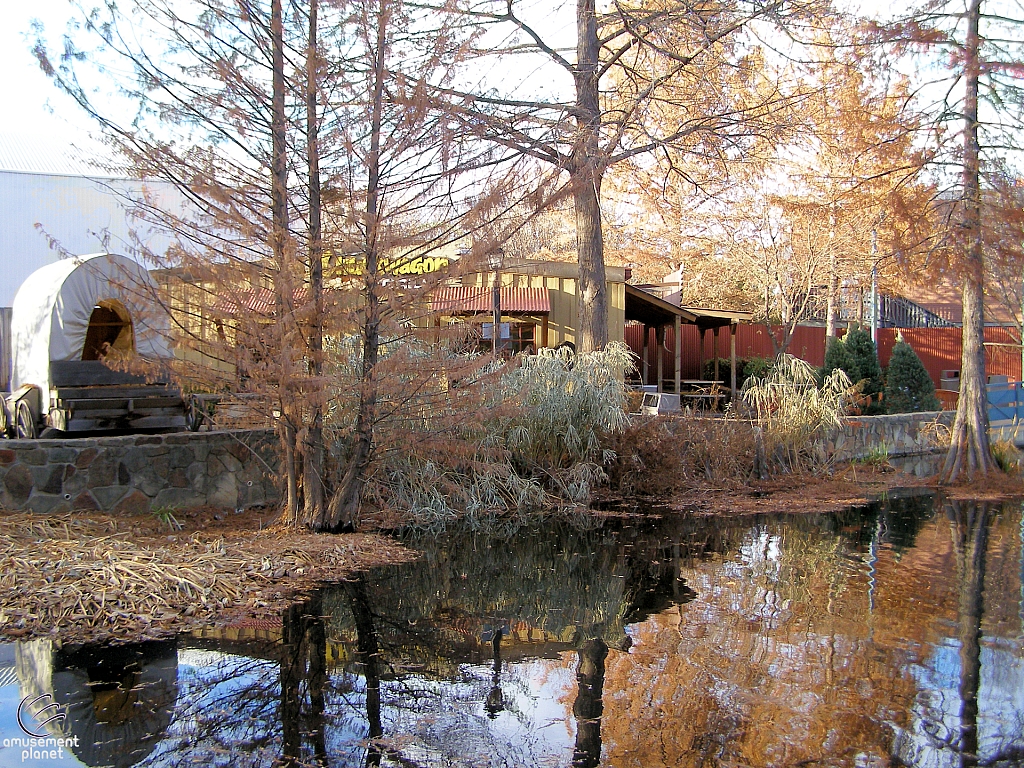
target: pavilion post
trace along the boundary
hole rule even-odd
[[[732,322],[730,325],[730,351],[731,373],[731,402],[735,403],[732,408],[736,408],[735,404],[737,396],[737,376],[736,353],[736,343],[738,323]]]
[[[699,345],[699,363],[698,378],[702,378],[703,374],[703,365],[705,358],[705,339],[706,329],[700,326],[699,333],[700,338]]]
[[[682,356],[681,333],[681,318],[677,315],[674,320],[674,355],[675,393],[680,395],[681,391],[681,368]]]
[[[649,327],[644,323],[643,328],[642,361],[641,380],[641,385],[647,384],[649,380]]]
[[[719,334],[720,326],[715,326],[713,333],[714,365],[714,379],[716,382],[720,380],[719,361]]]
[[[656,327],[655,334],[656,346],[655,350],[656,358],[656,367],[658,392],[663,392],[663,380],[664,354],[663,355],[666,325],[660,325]]]

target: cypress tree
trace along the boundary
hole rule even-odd
[[[925,367],[911,346],[901,339],[894,347],[887,373],[887,382],[885,392],[885,403],[890,413],[915,412],[941,410],[941,404],[936,395],[934,385]]]

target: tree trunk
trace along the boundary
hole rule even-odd
[[[960,745],[961,766],[973,766],[978,764],[979,735],[978,730],[980,675],[980,645],[984,607],[983,601],[990,508],[986,503],[965,503],[950,500],[946,509],[951,525],[959,586],[957,639],[960,643],[960,677],[958,691],[961,700],[960,717]]]
[[[579,0],[577,7],[578,51],[574,76],[577,95],[576,110],[577,133],[570,170],[570,178],[575,205],[579,276],[577,288],[578,322],[578,348],[583,352],[603,349],[608,341],[608,310],[600,200],[601,186],[604,168],[600,153],[599,53],[595,0]]]
[[[317,112],[318,93],[317,80],[317,28],[318,0],[310,0],[308,43],[306,61],[306,110],[309,212],[308,276],[311,309],[308,324],[308,373],[313,385],[307,396],[312,397],[312,407],[303,448],[303,482],[304,520],[306,525],[315,527],[324,514],[324,466],[322,385],[323,361],[323,282],[321,215],[321,189],[319,165],[319,122]]]
[[[287,182],[288,178],[286,132],[283,23],[282,0],[271,0],[272,89],[271,112],[272,155],[271,204],[272,222],[270,245],[276,267],[274,279],[278,342],[276,351],[284,361],[288,345],[293,296],[288,261],[288,215]],[[284,472],[286,481],[285,519],[294,523],[298,511],[299,477],[293,397],[289,391],[291,384],[286,360],[277,383],[281,414],[279,430],[283,445]]]
[[[834,215],[830,219],[829,248],[829,271],[826,302],[826,347],[828,339],[837,338],[838,334],[839,292],[839,286],[837,256],[835,244]]]
[[[345,584],[349,599],[357,637],[356,659],[363,671],[366,709],[368,726],[367,737],[369,741],[365,764],[370,765],[379,765],[381,756],[381,748],[374,742],[383,735],[381,711],[381,682],[379,660],[379,648],[372,609],[366,587],[365,579],[361,576],[355,580]]]
[[[386,33],[389,21],[386,0],[380,0],[378,11],[377,47],[375,52],[369,155],[367,159],[367,194],[365,210],[365,233],[364,252],[365,258],[364,287],[365,301],[363,327],[363,353],[360,382],[360,389],[353,451],[340,484],[332,498],[322,529],[357,528],[366,472],[372,452],[376,416],[377,392],[374,374],[379,355],[380,341],[380,288],[379,259],[380,255],[379,226],[380,145],[382,125]]]
[[[958,407],[951,433],[950,447],[941,475],[945,482],[954,482],[964,471],[969,478],[977,472],[986,473],[994,467],[989,445],[985,365],[984,355],[983,260],[981,221],[980,156],[978,112],[980,61],[980,37],[979,33],[981,0],[971,0],[967,13],[968,27],[965,51],[965,78],[966,84],[964,142],[964,228],[967,238],[963,268],[963,304],[962,359]]]

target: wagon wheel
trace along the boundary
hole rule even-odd
[[[24,439],[35,439],[37,435],[36,422],[29,405],[26,401],[22,400],[17,402],[16,411],[16,431],[17,437]]]

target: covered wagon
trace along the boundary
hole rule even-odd
[[[156,299],[156,289],[147,271],[137,263],[120,255],[95,254],[65,259],[40,268],[23,283],[14,300],[11,319],[11,356],[12,392],[6,397],[2,415],[4,432],[26,438],[36,437],[42,429],[52,432],[167,431],[186,427],[185,409],[180,391],[168,383],[170,318]],[[108,368],[102,360],[107,357],[136,357],[152,363],[149,378]]]

